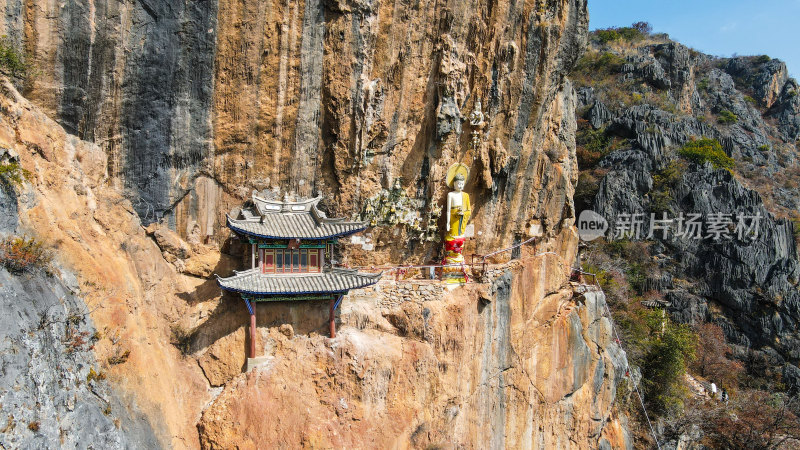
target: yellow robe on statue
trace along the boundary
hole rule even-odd
[[[447,241],[463,236],[465,232],[466,227],[471,216],[471,212],[470,199],[468,194],[464,192],[461,192],[462,198],[462,206],[453,206],[450,211],[450,227],[445,238]],[[463,211],[463,215],[459,214]]]

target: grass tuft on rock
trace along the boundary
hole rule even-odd
[[[30,172],[21,167],[18,162],[3,163],[5,164],[0,163],[0,182],[9,186],[19,189],[25,181],[29,180],[31,175]]]
[[[732,124],[738,122],[738,116],[726,109],[719,112],[717,120],[721,124]]]
[[[4,35],[0,39],[0,71],[5,75],[21,79],[25,79],[31,77],[34,71],[32,66],[23,55],[15,46],[8,37]]]

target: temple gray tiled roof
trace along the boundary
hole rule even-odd
[[[318,240],[350,235],[366,229],[366,224],[359,222],[347,222],[342,219],[334,219],[328,218],[316,208],[321,196],[314,199],[297,202],[283,202],[263,199],[253,194],[254,210],[241,210],[238,218],[227,217],[227,226],[238,233],[269,239],[295,239]]]
[[[218,283],[222,289],[244,294],[265,295],[283,295],[329,293],[345,293],[351,289],[362,288],[377,283],[382,274],[364,274],[351,269],[332,268],[328,271],[319,273],[273,274],[263,274],[257,269],[242,271],[231,277],[225,278],[218,277]]]

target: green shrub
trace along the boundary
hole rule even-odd
[[[171,330],[170,343],[179,349],[183,355],[187,355],[191,352],[192,332],[180,324],[173,324],[170,329]]]
[[[694,358],[697,345],[697,337],[687,326],[673,323],[668,316],[662,314],[661,309],[647,313],[646,322],[650,330],[650,335],[646,342],[646,349],[642,366],[643,384],[645,389],[647,402],[652,410],[660,414],[667,414],[679,412],[683,406],[683,399],[686,394],[683,384],[683,377],[687,370],[688,365]]]
[[[625,143],[625,140],[614,138],[608,135],[603,128],[596,130],[592,129],[588,124],[584,127],[580,126],[576,136],[576,153],[578,161],[578,166],[580,170],[586,170],[595,168],[598,162],[612,151],[617,149]]]
[[[581,211],[592,207],[596,195],[599,189],[600,181],[588,171],[584,171],[579,174],[577,185],[573,197],[576,210]]]
[[[721,111],[718,115],[718,123],[723,124],[730,124],[738,122],[738,117],[733,113],[726,109]]]
[[[610,137],[605,132],[604,128],[594,130],[590,128],[588,128],[579,131],[576,136],[576,145],[584,147],[591,152],[604,152],[610,144]]]
[[[605,68],[613,72],[618,72],[625,63],[626,62],[624,58],[615,54],[608,52],[604,52],[598,59],[595,66],[596,68],[601,69]]]
[[[92,366],[90,370],[87,375],[86,380],[87,384],[92,382],[95,381],[101,381],[106,379],[106,376],[104,372],[100,371],[101,372],[96,372]]]
[[[638,30],[634,28],[630,27],[622,27],[617,30],[618,34],[619,34],[621,39],[632,42],[637,41],[643,39],[644,35]]]
[[[10,162],[5,164],[0,164],[0,182],[13,187],[18,188],[22,186],[23,182],[29,179],[32,174],[23,168],[16,162]]]
[[[601,44],[606,44],[613,41],[620,39],[619,33],[613,28],[608,28],[610,29],[598,30],[595,31],[595,35]]]
[[[576,149],[576,153],[578,165],[579,170],[586,170],[594,168],[604,155],[599,152],[594,152],[589,150],[584,147],[578,146]]]
[[[123,351],[119,351],[114,355],[108,358],[107,361],[110,365],[115,365],[122,364],[126,362],[130,356],[131,350],[125,350]]]
[[[670,212],[673,199],[672,191],[664,190],[654,191],[649,194],[650,198],[650,203],[649,208],[650,212],[658,214],[665,212]]]
[[[703,91],[707,90],[709,82],[708,78],[702,78],[697,84],[697,90],[699,91]]]
[[[600,99],[608,105],[615,104],[611,100],[611,95],[610,91],[619,91],[621,88],[618,78],[618,74],[622,71],[622,67],[626,62],[625,58],[611,52],[607,52],[587,51],[578,61],[575,65],[571,73],[572,80],[579,86],[593,86],[598,94]]]
[[[0,72],[1,72],[9,76],[20,78],[25,78],[31,75],[32,71],[32,67],[25,59],[22,55],[14,46],[7,36],[2,36],[0,39]]]
[[[744,100],[748,103],[755,105],[757,102],[754,98],[748,95],[744,95]]]
[[[771,150],[770,146],[765,144],[758,147],[758,150],[762,152],[767,152]]]
[[[676,160],[671,162],[663,169],[653,176],[654,183],[654,187],[659,188],[663,187],[672,188],[676,187],[681,180],[686,169],[685,163]]]
[[[43,244],[33,238],[17,237],[10,236],[0,242],[0,264],[10,272],[15,273],[21,273],[27,270],[38,268],[44,268],[48,265],[52,258],[49,251],[45,249]]]
[[[606,44],[613,41],[622,40],[632,42],[641,40],[653,30],[649,23],[645,22],[638,22],[629,27],[612,27],[604,29],[594,30],[594,36],[600,44]]]
[[[657,213],[670,212],[674,196],[673,190],[681,181],[686,170],[686,163],[680,160],[672,161],[672,162],[659,172],[653,175],[653,189],[649,192],[650,202],[650,212]]]
[[[630,286],[637,294],[641,294],[643,291],[649,270],[648,264],[646,264],[635,262],[631,262],[628,266],[625,272],[626,277]]]
[[[695,141],[691,141],[685,144],[678,152],[679,156],[687,160],[698,164],[702,164],[709,161],[715,169],[719,169],[723,168],[729,170],[735,168],[735,161],[726,154],[722,148],[720,143],[715,139],[702,139]]]
[[[578,62],[575,67],[574,72],[578,74],[586,76],[593,81],[600,79],[613,74],[619,73],[625,63],[625,59],[611,52],[587,52]]]
[[[772,58],[770,56],[766,55],[759,55],[761,56],[757,56],[754,61],[757,64],[763,64],[771,61]]]

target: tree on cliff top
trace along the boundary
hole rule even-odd
[[[742,375],[744,368],[742,363],[727,358],[731,353],[731,347],[727,344],[722,327],[712,323],[703,323],[696,328],[698,339],[696,358],[691,367],[699,375],[728,389],[738,385],[738,378]]]
[[[683,400],[686,395],[686,389],[683,382],[683,378],[689,364],[695,357],[695,351],[697,343],[697,336],[685,325],[677,324],[667,317],[662,316],[661,311],[654,311],[646,318],[651,331],[651,336],[647,343],[647,350],[642,362],[642,372],[647,402],[650,409],[659,414],[666,415],[680,413],[683,408]]]

